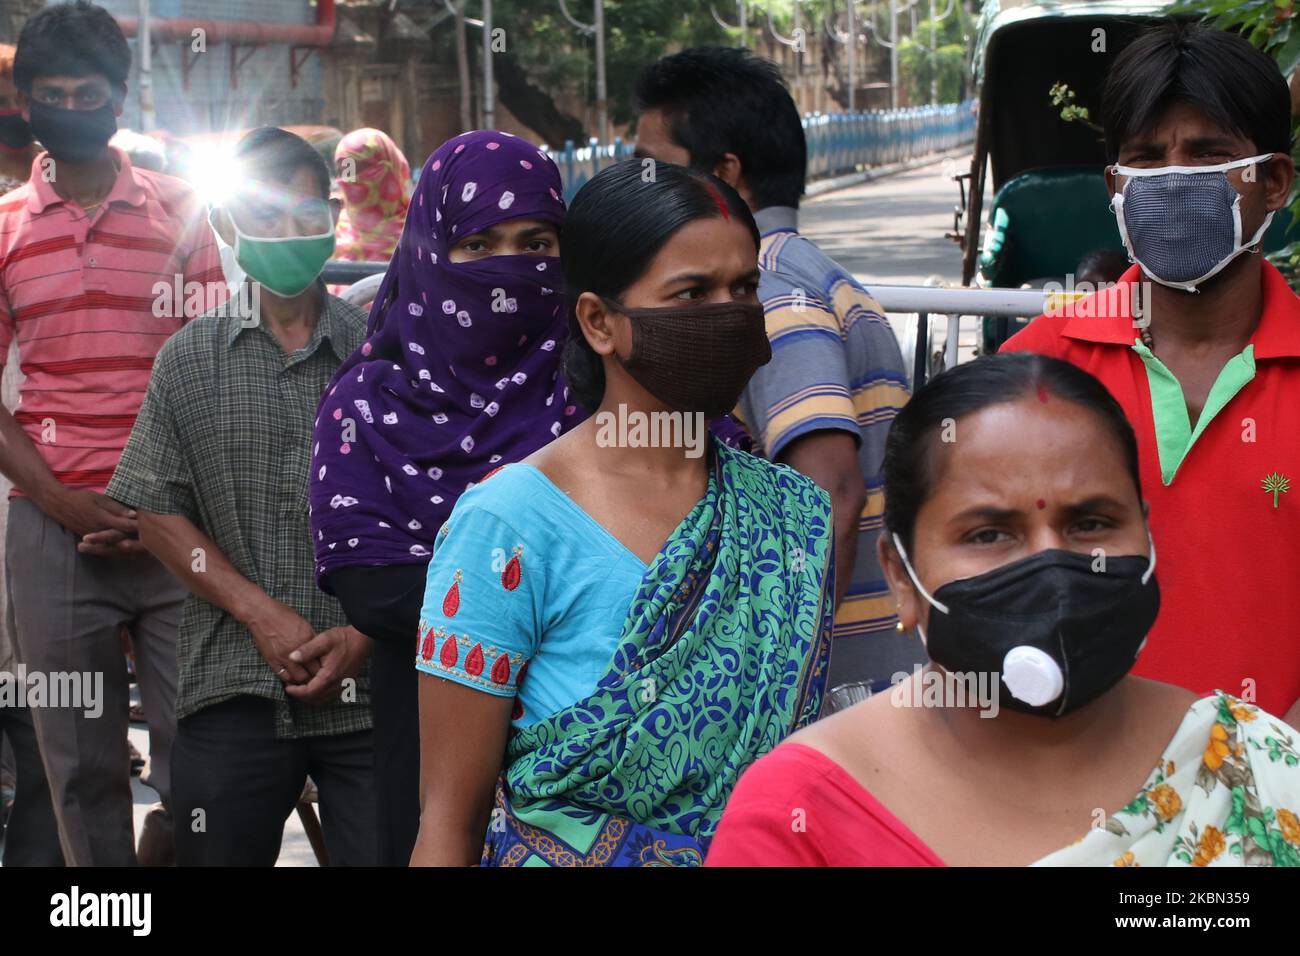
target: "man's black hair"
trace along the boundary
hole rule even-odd
[[[1092,273],[1101,276],[1104,282],[1115,282],[1131,266],[1126,252],[1120,250],[1103,248],[1090,251],[1081,258],[1074,271],[1076,278]]]
[[[96,74],[106,77],[117,95],[125,88],[129,76],[132,58],[126,38],[113,15],[103,8],[85,0],[46,6],[27,20],[19,34],[13,69],[14,84],[18,90],[30,94],[34,81],[41,76],[63,76],[86,77]]]
[[[636,111],[659,110],[665,115],[673,140],[689,152],[692,168],[710,173],[727,152],[737,155],[757,209],[775,205],[797,207],[804,190],[807,161],[806,141],[797,108],[775,64],[742,48],[699,47],[665,57],[645,68],[633,90]]]
[[[302,168],[310,168],[317,182],[321,197],[328,198],[332,179],[331,171],[320,153],[304,139],[279,127],[263,126],[249,131],[239,142],[235,150],[235,157],[246,175],[264,181],[286,183]]]
[[[1183,101],[1203,111],[1223,129],[1252,140],[1258,153],[1291,151],[1290,97],[1288,87],[1275,61],[1239,35],[1173,19],[1144,31],[1119,54],[1106,78],[1101,108],[1108,161],[1115,162],[1124,143],[1150,129],[1173,103]]]

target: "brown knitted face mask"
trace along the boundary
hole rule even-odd
[[[633,338],[630,358],[622,364],[634,380],[673,411],[702,413],[709,419],[731,412],[754,371],[771,359],[771,349],[766,333],[763,307],[759,304],[723,303],[654,308],[627,308],[612,299],[604,299],[608,306],[631,319]]]

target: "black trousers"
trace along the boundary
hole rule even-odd
[[[6,739],[12,748],[16,789],[13,811],[6,827],[2,865],[6,867],[33,866],[64,866],[64,861],[50,791],[38,747],[32,716],[26,707],[0,707],[0,740]]]
[[[372,639],[370,686],[373,715],[374,764],[377,798],[378,863],[384,866],[407,866],[419,831],[419,755],[418,673],[414,665],[417,648],[419,619],[425,589],[426,565],[399,565],[382,567],[356,567],[336,570],[329,575],[329,584],[352,625]]]
[[[177,866],[273,866],[279,855],[285,821],[294,809],[309,774],[317,785],[323,834],[331,865],[375,865],[376,853],[371,731],[280,740],[274,736],[274,701],[244,695],[208,707],[179,721],[172,756],[172,793]]]

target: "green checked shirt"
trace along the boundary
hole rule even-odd
[[[316,588],[308,506],[312,434],[318,401],[336,369],[365,339],[365,312],[331,295],[306,347],[287,355],[269,331],[215,311],[189,323],[166,342],[155,360],[146,396],[106,495],[132,508],[162,514],[184,516],[208,535],[233,566],[272,597],[297,611],[319,632],[347,623],[339,603]],[[353,694],[324,706],[291,701],[244,626],[224,610],[192,594],[184,606],[178,641],[178,719],[239,695],[251,695],[276,701],[276,737],[333,735],[369,729],[372,723],[368,687],[364,671]]]

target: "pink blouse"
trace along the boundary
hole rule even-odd
[[[838,764],[814,748],[787,742],[755,763],[744,773],[729,801],[707,855],[706,866],[945,866],[942,860]]]

